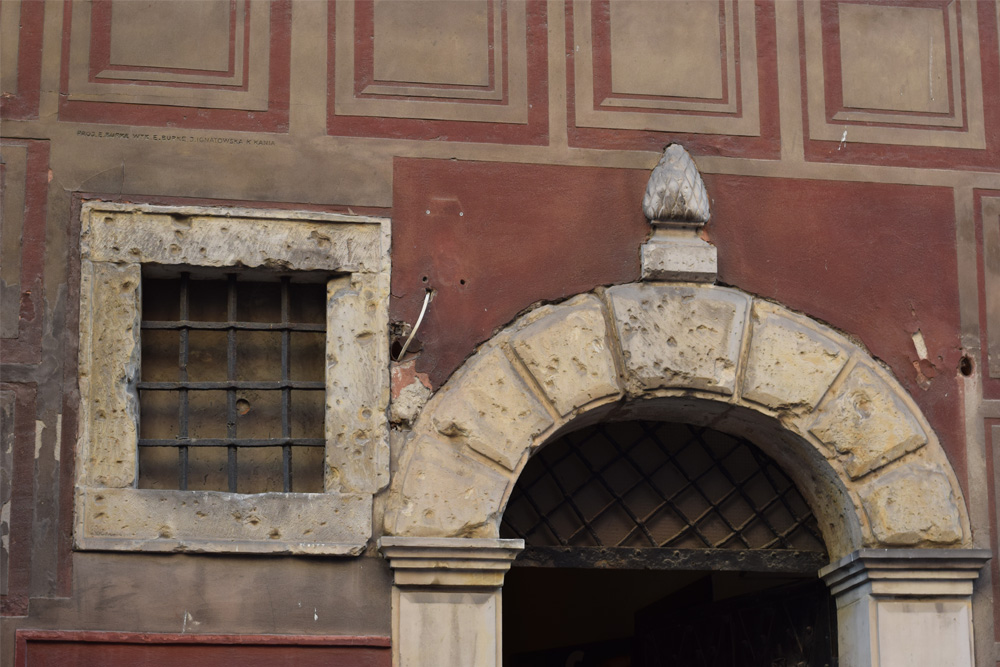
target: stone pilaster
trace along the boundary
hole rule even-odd
[[[379,544],[382,554],[389,560],[394,576],[392,608],[393,663],[395,667],[499,667],[502,659],[501,630],[501,590],[505,573],[524,545],[522,540],[455,538],[382,537]]]
[[[831,588],[837,602],[840,666],[847,667],[974,667],[972,606],[971,601],[974,581],[992,554],[983,549],[861,549],[820,570],[819,574]]]

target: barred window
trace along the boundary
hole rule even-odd
[[[77,450],[74,546],[88,550],[339,555],[361,553],[372,535],[373,495],[389,482],[388,369],[389,219],[364,216],[239,208],[182,207],[86,202],[81,209],[80,345],[79,349],[80,423]]]
[[[139,457],[139,488],[210,490],[244,493],[323,491],[324,421],[325,276],[322,283],[303,282],[301,276],[275,276],[268,282],[231,273],[223,279],[198,279],[183,271],[177,278],[143,277],[142,299]]]

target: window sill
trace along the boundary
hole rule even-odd
[[[124,488],[88,488],[77,491],[76,549],[89,550],[164,552],[282,554],[289,555],[358,555],[365,549],[370,533],[372,510],[371,494],[292,493],[239,494],[215,491],[163,490]]]

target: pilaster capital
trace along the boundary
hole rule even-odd
[[[974,582],[978,578],[980,569],[989,561],[992,555],[988,549],[860,549],[819,570],[819,574],[837,598],[848,597],[861,593],[877,596],[907,597],[912,596],[971,597]]]
[[[504,575],[517,555],[524,547],[523,540],[515,539],[415,537],[382,537],[379,541],[379,549],[394,571],[395,586],[500,588]]]

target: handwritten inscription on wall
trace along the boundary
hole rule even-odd
[[[77,130],[77,136],[102,139],[152,141],[163,142],[179,142],[195,144],[215,144],[252,146],[256,147],[277,145],[275,140],[249,137],[230,137],[211,135],[174,134],[125,132],[119,131]]]

